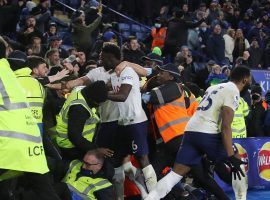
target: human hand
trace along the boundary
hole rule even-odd
[[[97,151],[103,155],[105,157],[112,157],[114,153],[115,152],[107,148],[98,148]]]
[[[65,68],[66,69],[61,70],[63,71],[57,72],[58,73],[54,76],[56,76],[57,80],[61,80],[62,78],[70,76],[69,75],[69,70]]]
[[[102,12],[103,8],[102,4],[102,0],[99,0],[98,14],[100,16],[102,16]]]
[[[29,34],[33,32],[34,31],[34,27],[30,26],[32,27],[28,27],[25,32],[25,34]]]
[[[241,166],[243,164],[247,164],[247,162],[241,161],[243,160],[236,158],[234,155],[229,157],[227,163],[230,167],[231,169],[232,177],[235,181],[238,176],[239,181],[240,179],[241,181],[241,176],[244,177],[245,177],[245,173],[242,171]]]

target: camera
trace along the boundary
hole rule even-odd
[[[251,95],[252,100],[255,101],[259,100],[261,97],[262,96],[256,93],[255,93]]]

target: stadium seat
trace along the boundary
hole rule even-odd
[[[130,31],[130,25],[125,23],[118,23],[118,27],[120,32],[125,31]]]

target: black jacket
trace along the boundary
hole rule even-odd
[[[194,23],[183,20],[185,19],[172,18],[168,23],[167,36],[165,42],[165,46],[177,46],[181,47],[183,45],[187,45],[187,43],[188,29],[193,28],[195,28],[201,24],[204,20],[204,19]]]
[[[127,43],[123,45],[122,50],[122,57],[123,55],[122,59],[123,61],[127,61],[138,64],[141,64],[141,58],[146,54],[141,50],[139,49],[135,50],[135,51],[130,49]]]
[[[247,133],[248,137],[255,137],[264,136],[264,132],[263,128],[265,115],[265,110],[263,106],[262,105],[262,101],[261,101],[257,103],[256,104],[251,106],[251,110],[248,117],[247,122]]]

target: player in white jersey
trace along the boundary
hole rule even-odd
[[[230,166],[232,174],[240,179],[245,176],[240,166],[245,163],[235,156],[232,144],[232,137],[231,124],[233,119],[234,113],[238,106],[240,97],[240,91],[246,90],[251,85],[251,77],[250,70],[245,67],[236,67],[231,74],[231,81],[227,83],[221,84],[208,88],[204,97],[200,103],[196,112],[187,124],[182,144],[179,149],[173,170],[156,184],[155,189],[151,191],[145,200],[157,200],[164,197],[183,177],[186,174],[190,171],[190,166],[198,165],[201,161],[203,156],[205,153],[212,162],[226,162]]]
[[[117,103],[119,110],[119,117],[118,122],[120,126],[119,132],[116,139],[117,145],[115,145],[115,159],[118,159],[118,165],[121,166],[124,158],[128,155],[134,154],[137,159],[142,167],[142,169],[146,182],[147,189],[150,191],[155,186],[156,182],[156,175],[154,170],[152,166],[149,162],[148,155],[149,152],[147,140],[147,118],[142,106],[141,102],[140,83],[139,77],[135,71],[131,67],[127,67],[121,72],[119,77],[111,77],[111,82],[113,91],[109,92],[108,99],[112,101],[119,102]],[[106,70],[113,69],[120,63],[120,48],[113,44],[108,43],[103,46],[101,55],[100,56],[101,63]],[[121,170],[119,169],[119,175]]]

